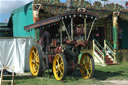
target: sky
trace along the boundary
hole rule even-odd
[[[11,12],[17,8],[18,8],[34,0],[0,0],[0,22],[7,22],[11,14]],[[128,1],[128,0],[108,0],[110,1],[106,3],[110,3],[114,2],[115,4],[115,2],[124,6],[125,6],[125,2]],[[95,1],[102,1],[100,0],[85,0],[90,2],[93,3]],[[61,0],[61,2],[66,2],[66,0]]]

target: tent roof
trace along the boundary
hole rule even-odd
[[[31,6],[33,2],[29,2],[31,3],[25,4],[25,5],[14,10],[12,13],[13,14],[25,11],[33,9],[32,8],[32,6]]]
[[[10,19],[9,17],[8,27],[10,27],[13,21],[12,22],[12,17],[13,15],[18,13],[23,12],[27,13],[28,10],[32,10],[32,6],[33,2],[31,2],[29,3],[24,5],[14,10],[11,14]]]

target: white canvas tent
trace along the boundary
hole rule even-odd
[[[24,71],[29,71],[29,52],[31,47],[33,43],[33,40],[30,38],[8,38],[4,39],[6,38],[2,39],[1,37],[0,42],[0,71],[2,67],[3,66],[14,67],[14,72],[17,73],[24,73]],[[7,70],[10,71],[12,70]]]

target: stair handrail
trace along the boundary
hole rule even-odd
[[[104,54],[104,49],[96,39],[93,39],[93,51],[94,51],[94,53],[96,53],[95,50],[97,50],[102,57],[104,63],[105,62],[105,57],[104,56],[106,55]],[[99,47],[101,47],[99,48]],[[101,48],[101,50],[100,49]],[[101,50],[103,50],[101,51]],[[103,64],[105,64],[103,63]],[[103,51],[103,52],[102,52]]]
[[[109,42],[106,40],[105,40],[107,45],[113,49],[111,50],[114,50],[113,46],[109,43],[111,42]]]
[[[93,39],[96,43],[98,46],[99,47],[103,50],[104,50],[104,49],[96,39]]]
[[[114,53],[115,53],[106,43],[106,48],[105,51],[107,48],[114,57]]]
[[[107,40],[104,40],[104,50],[105,50],[105,54],[107,49],[111,52],[107,54],[114,60],[115,63],[116,63],[116,52],[114,51],[114,49],[111,44]],[[111,46],[109,47],[109,46]],[[110,55],[110,54],[112,54]],[[111,48],[110,47],[111,47]],[[111,56],[112,55],[112,56]]]
[[[95,44],[95,47],[100,54],[100,55],[104,56],[104,54]]]

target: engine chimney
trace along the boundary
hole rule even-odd
[[[67,11],[71,11],[72,4],[72,0],[67,0]]]

